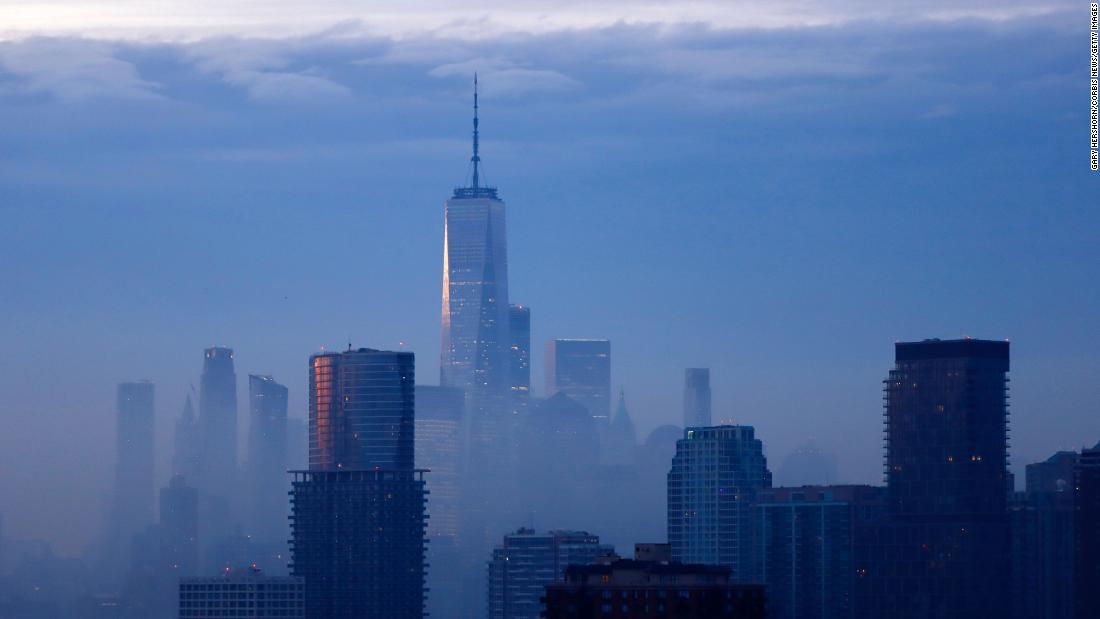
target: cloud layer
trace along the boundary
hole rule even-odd
[[[231,34],[269,37],[299,36],[347,19],[361,22],[363,31],[382,36],[414,37],[429,34],[477,40],[510,32],[543,33],[563,30],[607,27],[614,24],[704,24],[720,28],[777,28],[838,25],[860,20],[903,22],[973,18],[999,20],[1042,15],[1076,6],[1067,0],[966,0],[956,1],[902,0],[888,3],[871,0],[832,0],[824,3],[805,0],[707,0],[688,2],[659,2],[651,0],[624,0],[596,3],[573,0],[551,2],[547,0],[479,0],[457,4],[443,0],[411,0],[406,2],[335,0],[268,2],[227,2],[211,0],[170,0],[153,3],[135,0],[77,2],[66,0],[45,4],[28,0],[18,0],[0,5],[0,37],[14,38],[42,34],[77,34],[111,38],[181,37],[190,39]]]

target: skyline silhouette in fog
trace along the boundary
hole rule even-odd
[[[1083,25],[1074,13],[1052,10],[1036,17],[857,21],[774,30],[755,25],[625,23],[550,30],[522,38],[509,29],[481,38],[329,31],[273,38],[223,37],[184,42],[18,35],[0,41],[0,333],[6,352],[0,360],[0,507],[6,539],[47,539],[65,554],[78,554],[100,529],[114,469],[115,385],[144,378],[156,383],[157,488],[167,485],[173,425],[202,369],[203,348],[222,344],[236,351],[238,401],[247,401],[247,374],[270,374],[289,389],[289,417],[305,418],[307,361],[314,352],[363,346],[416,352],[418,382],[433,385],[438,374],[442,203],[468,173],[469,77],[480,74],[483,175],[508,204],[509,299],[531,307],[533,390],[543,396],[542,346],[553,338],[606,338],[612,342],[612,390],[624,389],[640,444],[658,426],[681,424],[683,368],[711,367],[714,421],[752,424],[775,468],[813,437],[815,448],[835,457],[837,482],[882,483],[881,391],[896,341],[969,336],[1012,340],[1012,469],[1098,441],[1097,413],[1097,216],[1082,147],[1087,110],[1080,104]],[[248,436],[243,407],[239,437]]]

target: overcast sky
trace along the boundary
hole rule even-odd
[[[973,336],[1012,340],[1012,456],[1015,467],[1100,439],[1098,176],[1088,170],[1088,10],[1079,2],[728,2],[658,3],[406,2],[398,12],[378,2],[8,2],[0,3],[0,337],[6,353],[0,357],[0,508],[7,537],[52,539],[65,552],[78,552],[95,532],[114,457],[114,384],[141,377],[156,381],[162,477],[167,474],[171,425],[201,368],[203,346],[234,346],[243,402],[247,373],[270,372],[291,388],[291,415],[305,416],[306,360],[319,346],[405,347],[416,352],[420,382],[438,380],[442,202],[468,173],[470,77],[481,75],[484,172],[508,204],[511,300],[532,306],[536,391],[542,391],[542,342],[553,337],[610,337],[616,386],[622,385],[642,437],[659,424],[679,422],[683,367],[711,366],[717,417],[756,426],[775,471],[786,454],[809,437],[838,455],[844,481],[881,481],[881,388],[897,340]]]

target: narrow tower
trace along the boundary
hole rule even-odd
[[[499,199],[496,187],[484,186],[481,181],[477,82],[475,77],[473,130],[472,173],[470,186],[455,188],[452,197],[444,204],[444,256],[442,290],[442,330],[440,380],[441,386],[463,388],[470,413],[471,437],[475,442],[495,442],[496,418],[507,412],[510,381],[509,346],[510,341],[505,214],[505,203]]]

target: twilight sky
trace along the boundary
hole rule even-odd
[[[1088,9],[1080,2],[633,2],[444,2],[365,2],[7,1],[0,5],[0,343],[0,508],[7,537],[51,539],[64,552],[79,552],[96,531],[114,457],[114,384],[143,377],[156,381],[162,476],[167,474],[171,426],[200,370],[203,346],[234,346],[243,403],[248,373],[272,373],[291,388],[291,415],[305,416],[306,357],[321,346],[405,347],[416,352],[421,383],[437,382],[443,201],[468,172],[470,77],[481,75],[484,172],[508,204],[511,300],[532,306],[536,391],[542,391],[542,342],[553,337],[610,337],[614,372],[642,434],[679,418],[683,367],[711,366],[717,417],[756,426],[773,467],[809,436],[838,456],[844,481],[879,482],[881,474],[881,387],[897,340],[971,336],[1012,339],[1012,455],[1014,467],[1100,440],[1098,176],[1088,170]]]

